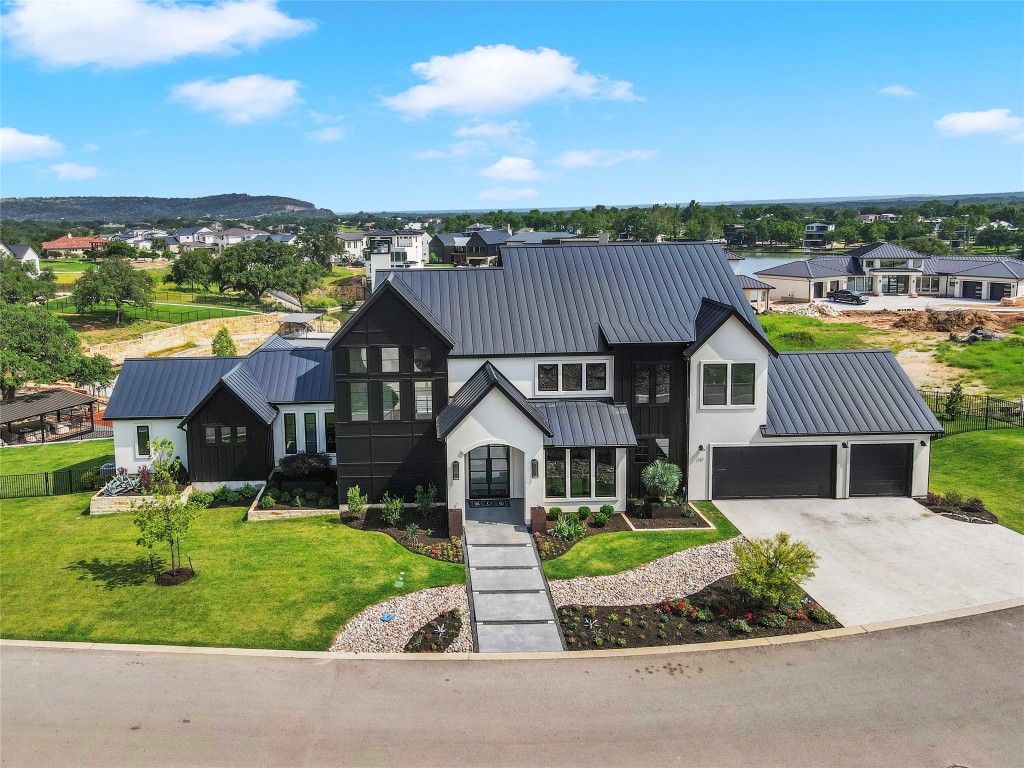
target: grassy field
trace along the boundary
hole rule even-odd
[[[940,362],[966,371],[962,377],[964,381],[979,380],[993,396],[1016,398],[1024,394],[1024,324],[1013,329],[1005,341],[986,342],[964,345],[951,342],[941,342],[936,346],[935,358]]]
[[[775,314],[759,316],[760,321],[773,345],[780,351],[793,351],[885,348],[897,351],[908,344],[899,334],[876,329],[853,322],[824,322],[818,319],[792,315]]]
[[[72,496],[3,501],[3,525],[0,529],[0,610],[3,616],[2,635],[6,638],[325,650],[342,624],[365,607],[404,592],[464,582],[464,567],[412,554],[384,534],[355,531],[339,523],[336,516],[256,523],[242,523],[243,507],[205,510],[182,546],[198,571],[195,579],[173,588],[154,585],[147,551],[135,544],[138,533],[129,515],[84,516],[89,494]],[[403,590],[393,587],[400,571],[405,573]],[[154,549],[154,554],[166,569],[167,554]]]
[[[105,439],[0,449],[0,474],[24,474],[93,467],[113,460],[113,440]]]
[[[545,573],[549,579],[564,579],[587,576],[611,575],[635,568],[648,562],[691,547],[712,543],[738,536],[739,532],[723,514],[710,502],[697,502],[696,506],[717,528],[710,530],[620,532],[603,534],[585,539],[574,546],[565,554],[553,560],[546,561],[543,565]]]
[[[976,496],[982,499],[1003,525],[1024,535],[1024,430],[989,430],[944,437],[932,443],[930,485],[933,492],[940,493],[952,490],[960,491],[965,497]]]

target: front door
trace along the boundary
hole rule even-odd
[[[881,289],[883,294],[905,294],[909,292],[909,275],[888,275],[881,278]]]
[[[508,446],[500,445],[489,445],[473,449],[469,455],[469,499],[497,499],[510,497],[510,459]]]

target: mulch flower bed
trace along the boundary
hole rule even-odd
[[[928,493],[924,503],[927,508],[934,513],[952,519],[965,522],[979,524],[993,524],[998,523],[998,518],[986,508],[983,502],[977,498],[962,499],[958,494],[943,496],[933,493]]]
[[[534,533],[534,538],[541,560],[552,560],[564,554],[571,549],[574,545],[588,537],[602,533],[630,531],[631,529],[621,513],[615,513],[609,517],[607,524],[602,527],[596,525],[592,516],[584,523],[585,537],[576,541],[568,541],[550,533],[554,525],[554,520],[548,520],[549,534]]]
[[[440,614],[416,631],[404,647],[404,652],[444,652],[459,636],[462,626],[462,615],[460,610],[456,608]]]
[[[666,517],[652,517],[651,508],[630,506],[625,513],[635,529],[653,529],[690,528],[698,529],[711,527],[703,518],[688,507],[683,507],[681,513]]]
[[[462,540],[457,537],[449,537],[447,511],[444,507],[434,507],[426,517],[422,516],[417,509],[405,509],[397,525],[391,527],[381,516],[382,510],[374,508],[367,509],[362,517],[342,513],[341,522],[357,530],[382,532],[390,536],[403,547],[412,552],[446,562],[463,563]],[[414,533],[409,527],[413,525],[417,526]]]
[[[168,571],[161,573],[156,577],[155,581],[158,586],[171,586],[180,584],[193,578],[195,574],[191,568],[178,567],[175,573]]]
[[[557,612],[569,650],[587,650],[605,648],[629,648],[712,642],[745,638],[772,637],[842,627],[832,615],[804,594],[799,609],[775,611],[752,605],[736,587],[732,576],[726,576],[685,599],[645,605],[617,606],[590,606],[572,605],[560,607]]]

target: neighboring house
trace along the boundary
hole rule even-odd
[[[364,232],[341,232],[337,236],[343,248],[343,253],[338,256],[338,263],[347,263],[357,260],[363,259],[366,238],[367,234]]]
[[[31,265],[34,273],[38,275],[40,271],[40,257],[31,245],[21,244],[15,244],[8,246],[0,242],[0,251],[1,251],[23,263]]]
[[[444,233],[438,233],[431,238],[429,246],[430,257],[435,263],[454,264],[466,263],[467,249],[467,244],[470,238],[468,234]]]
[[[998,301],[1003,298],[1024,295],[1024,260],[1007,256],[985,255],[927,256],[890,243],[873,243],[849,251],[842,255],[799,260],[757,272],[758,277],[769,278],[776,292],[772,299],[803,301],[823,298],[830,290],[849,289],[879,295],[934,296]]]
[[[262,231],[237,227],[207,232],[198,235],[196,239],[210,249],[222,250],[233,245],[255,239],[269,234]]]
[[[526,517],[530,506],[595,507],[607,503],[624,510],[628,498],[644,495],[639,473],[660,457],[681,465],[690,499],[923,495],[927,491],[930,439],[942,429],[889,351],[777,353],[768,341],[720,248],[710,244],[665,244],[508,247],[499,269],[402,269],[384,273],[372,295],[323,349],[275,336],[249,356],[236,358],[151,358],[125,361],[105,415],[114,422],[116,464],[134,469],[149,462],[150,440],[169,436],[195,482],[261,482],[282,456],[307,449],[331,452],[337,464],[339,500],[356,484],[376,503],[386,491],[411,499],[416,485],[434,483],[452,509],[485,499],[511,498]]]
[[[429,263],[429,245],[431,237],[427,232],[420,230],[384,230],[368,233],[364,254],[366,275],[372,288],[377,272],[383,270],[420,268]]]
[[[272,234],[267,234],[263,233],[256,236],[250,239],[255,241],[276,242],[292,245],[296,245],[296,242],[298,235],[292,233]]]
[[[758,314],[768,311],[770,298],[769,299],[770,291],[774,289],[774,286],[743,274],[737,276],[741,288],[744,292],[754,309]]]
[[[741,224],[727,224],[723,226],[723,238],[727,246],[740,246],[744,244],[744,233],[745,225]]]
[[[466,245],[466,262],[472,266],[492,266],[498,263],[501,246],[512,236],[504,230],[486,229],[479,229],[471,232]]]
[[[507,246],[522,245],[555,245],[570,241],[576,242],[581,239],[574,233],[569,232],[539,231],[526,228],[517,231],[506,240],[503,245]],[[607,242],[606,236],[603,242]],[[598,241],[594,238],[593,242]]]
[[[70,233],[55,240],[43,242],[41,245],[45,255],[76,256],[91,255],[106,248],[108,242],[105,238],[87,236],[83,237],[72,237]]]
[[[830,223],[818,222],[804,225],[805,232],[803,243],[803,247],[812,248],[824,248],[829,244],[827,240],[827,234],[835,231],[835,225]]]
[[[207,234],[212,234],[213,230],[205,226],[198,226],[196,227],[178,228],[173,234],[177,239],[180,244],[191,243],[197,242],[202,243],[202,237]]]

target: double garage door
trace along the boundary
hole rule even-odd
[[[760,498],[831,498],[835,497],[837,453],[837,446],[789,445],[790,446],[717,447],[712,450],[712,498],[725,499]],[[856,444],[851,447],[850,496],[909,496],[912,467],[912,444]]]

